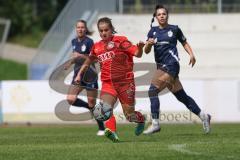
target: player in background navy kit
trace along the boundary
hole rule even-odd
[[[165,7],[161,5],[157,5],[155,9],[152,20],[151,24],[151,28],[148,34],[148,38],[145,47],[144,51],[148,54],[151,50],[152,46],[154,46],[154,52],[155,60],[157,65],[157,69],[155,72],[148,92],[151,104],[152,123],[144,132],[144,134],[151,134],[160,131],[159,116],[160,101],[159,100],[158,95],[161,91],[167,87],[179,101],[183,103],[189,110],[195,114],[202,120],[203,124],[203,128],[205,133],[210,133],[210,124],[211,116],[203,112],[192,98],[186,94],[180,81],[178,76],[180,68],[179,63],[178,52],[176,46],[178,41],[182,44],[184,48],[189,55],[190,59],[189,65],[193,67],[196,61],[192,50],[181,30],[177,25],[172,25],[168,24],[168,11]],[[160,25],[152,27],[152,23],[154,22],[155,17]]]
[[[74,68],[74,74],[71,85],[68,92],[67,99],[68,103],[71,105],[78,107],[82,107],[86,108],[90,110],[94,107],[96,103],[97,93],[98,86],[97,79],[93,82],[89,83],[85,83],[82,79],[79,86],[79,84],[75,84],[74,80],[77,75],[78,72],[81,67],[82,62],[82,59],[86,59],[88,56],[94,43],[92,39],[87,36],[87,35],[91,35],[91,33],[88,29],[87,26],[86,21],[82,20],[78,20],[76,23],[76,29],[77,37],[72,40],[73,53],[72,54],[71,60],[65,67],[65,69],[69,69],[70,65],[75,63]],[[99,121],[97,121],[99,129],[97,133],[98,136],[103,136],[105,128],[103,122]],[[84,89],[86,89],[88,101],[88,103],[78,98],[78,94]]]

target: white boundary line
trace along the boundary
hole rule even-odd
[[[183,153],[191,155],[204,155],[198,152],[191,151],[187,149],[187,144],[170,144],[172,145],[168,145],[168,147],[171,151],[172,150]]]

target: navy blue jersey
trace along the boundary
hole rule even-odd
[[[72,46],[73,52],[76,52],[80,54],[89,55],[89,54],[94,43],[92,39],[86,36],[86,37],[81,40],[77,39],[79,38],[74,38],[72,41]],[[74,71],[78,71],[76,70],[80,69],[82,63],[79,62],[79,64],[77,61],[74,67]]]
[[[94,44],[94,43],[92,39],[86,36],[84,39],[80,40],[78,38],[74,38],[72,41],[72,46],[73,52],[77,52],[79,54],[89,55],[91,51],[92,47]],[[86,88],[87,89],[98,89],[97,78],[91,82],[84,82],[83,78],[81,81],[81,86]],[[74,81],[84,61],[85,60],[81,59],[77,61],[74,66],[74,75],[72,80],[72,84],[76,84],[75,83]],[[92,65],[94,67],[95,67],[93,63]]]
[[[177,25],[168,25],[168,26],[162,29],[157,26],[152,27],[147,35],[149,40],[149,38],[154,38],[156,43],[154,45],[154,54],[156,63],[161,64],[172,64],[177,62],[177,64],[179,60],[177,48],[177,41],[180,41],[182,44],[186,42],[186,39],[181,30]]]
[[[72,41],[72,46],[73,52],[78,52],[80,54],[84,54],[88,55],[89,54],[94,43],[92,39],[88,37],[83,38],[85,39],[79,40],[78,38],[74,38]]]

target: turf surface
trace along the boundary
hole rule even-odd
[[[155,159],[162,160],[217,160],[235,160],[240,159],[240,124],[215,124],[211,127],[213,128],[212,133],[208,135],[203,135],[201,124],[164,124],[160,133],[149,136],[141,135],[137,137],[134,134],[134,125],[118,125],[118,132],[121,143],[113,143],[104,137],[97,137],[96,135],[97,129],[95,125],[78,125],[37,126],[25,127],[27,126],[4,127],[0,127],[0,159],[8,160],[13,159],[23,160],[28,160],[32,159],[37,160],[69,160],[73,159],[80,160],[88,159],[99,160],[109,159],[113,160],[128,159],[140,160],[145,159],[151,160]]]
[[[27,78],[27,65],[25,64],[19,63],[9,60],[1,59],[0,57],[0,80],[26,80]]]

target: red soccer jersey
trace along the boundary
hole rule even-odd
[[[133,57],[137,49],[137,46],[130,43],[126,37],[122,36],[113,36],[111,41],[105,42],[107,41],[100,40],[102,41],[97,42],[93,45],[92,50],[89,57],[93,57],[97,58],[99,63],[100,63],[101,75],[101,79],[102,81],[106,81],[110,80],[116,82],[120,82],[128,80],[132,80],[134,79],[133,68]]]

